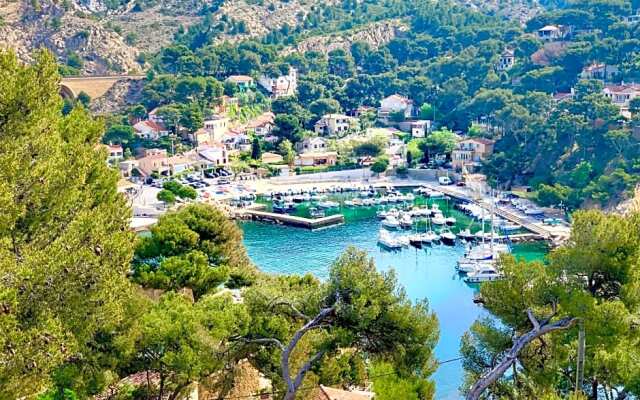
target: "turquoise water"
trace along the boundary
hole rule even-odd
[[[365,250],[373,257],[379,270],[395,269],[400,283],[413,300],[428,298],[430,306],[438,315],[440,326],[440,339],[436,349],[436,355],[439,360],[446,360],[458,357],[461,336],[484,310],[472,302],[477,286],[468,286],[454,270],[455,262],[465,252],[462,246],[449,247],[440,245],[421,249],[410,247],[394,252],[383,250],[376,244],[380,223],[375,217],[375,208],[355,208],[342,210],[345,214],[346,223],[340,226],[314,231],[277,225],[249,222],[241,223],[244,234],[244,242],[251,258],[263,271],[273,273],[298,274],[311,273],[320,278],[326,278],[329,266],[347,246],[353,245]],[[437,386],[437,399],[461,399],[458,388],[462,381],[463,373],[460,361],[442,364],[434,376]],[[546,250],[539,245],[516,245],[513,253],[528,259],[540,259]],[[467,217],[447,206],[447,202],[439,201],[441,210],[448,210],[444,214],[455,216],[459,222],[459,228],[466,228],[469,222]]]

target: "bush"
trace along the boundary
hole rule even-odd
[[[164,189],[157,193],[157,199],[164,202],[168,204],[174,204],[176,200],[176,196],[175,195],[172,191],[165,189]]]

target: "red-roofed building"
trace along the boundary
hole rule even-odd
[[[613,104],[619,106],[621,115],[627,118],[631,118],[631,114],[629,108],[630,101],[637,97],[640,97],[640,84],[633,83],[629,84],[623,84],[617,85],[606,85],[603,90],[603,94],[610,99]]]
[[[413,101],[405,97],[398,94],[394,94],[383,99],[379,108],[378,109],[378,118],[381,122],[386,123],[390,122],[390,115],[398,113],[402,113],[405,119],[411,118],[413,114]]]
[[[168,129],[162,124],[151,120],[145,120],[137,123],[133,126],[135,134],[145,139],[157,140],[161,137],[168,135],[169,133]]]

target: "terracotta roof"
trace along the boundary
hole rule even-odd
[[[134,128],[140,124],[145,125],[156,132],[161,132],[165,130],[166,130],[164,126],[153,121],[149,120],[145,120],[140,122],[135,125],[134,124]]]
[[[631,84],[611,85],[606,85],[605,88],[607,90],[614,93],[636,92],[640,91],[640,84],[632,83]]]
[[[478,138],[469,138],[461,140],[463,142],[468,141],[472,141],[486,145],[491,145],[495,143],[493,140],[485,138],[480,137]]]
[[[411,104],[413,103],[412,100],[398,94],[394,94],[389,96],[382,100],[396,100],[405,104]]]

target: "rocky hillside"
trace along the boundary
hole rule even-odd
[[[285,50],[285,54],[296,51],[302,53],[309,51],[316,51],[326,53],[338,49],[348,50],[352,43],[359,41],[368,43],[372,48],[376,48],[387,43],[396,37],[408,31],[409,27],[407,23],[399,19],[390,20],[372,23],[365,26],[350,30],[322,36],[313,36],[302,41],[295,46]]]
[[[46,47],[53,51],[63,63],[71,63],[78,72],[84,74],[103,74],[113,72],[138,72],[143,68],[137,61],[139,50],[125,43],[123,37],[109,28],[100,20],[85,12],[84,8],[73,3],[65,4],[66,8],[56,2],[42,1],[12,1],[0,0],[0,14],[2,21],[0,28],[0,47],[14,49],[22,60],[29,61],[34,48]]]

